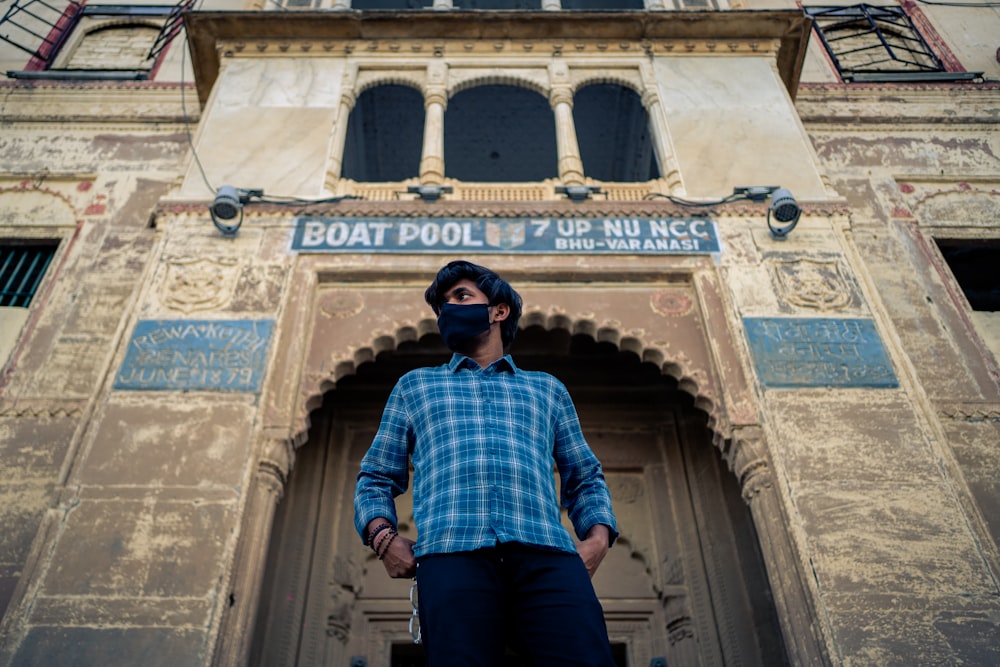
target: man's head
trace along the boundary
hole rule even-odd
[[[522,300],[519,294],[495,272],[484,267],[462,260],[455,260],[441,268],[434,280],[425,292],[425,299],[436,315],[440,314],[442,306],[445,302],[448,291],[459,281],[464,279],[472,281],[480,291],[484,292],[490,306],[505,304],[510,308],[510,314],[500,323],[503,345],[506,349],[514,340],[522,308]]]

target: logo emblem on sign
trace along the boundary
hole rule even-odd
[[[486,224],[486,241],[491,246],[509,250],[520,246],[525,243],[526,235],[526,224],[522,221],[488,221]]]

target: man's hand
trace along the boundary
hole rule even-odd
[[[398,534],[391,542],[387,548],[383,547],[381,540],[391,539],[388,535],[378,535],[376,540],[380,549],[385,549],[383,554],[382,561],[385,568],[390,577],[397,578],[411,578],[415,575],[416,567],[416,562],[412,547],[416,543]],[[388,526],[385,530],[395,530],[390,522],[384,518],[379,517],[369,522],[366,528],[366,534],[371,541],[372,537],[371,532],[381,526]]]
[[[583,561],[590,576],[592,578],[610,548],[610,532],[607,526],[600,524],[596,524],[588,531],[586,539],[577,545],[578,552]]]
[[[411,578],[415,576],[416,570],[416,561],[413,551],[414,542],[398,534],[392,542],[383,557],[382,561],[389,576],[393,578]]]

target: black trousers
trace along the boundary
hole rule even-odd
[[[420,558],[417,571],[419,615],[428,667],[502,667],[508,646],[528,664],[549,667],[565,666],[614,667],[603,611],[582,560],[578,555],[539,549],[517,544],[505,544],[492,548],[452,554],[431,555]]]

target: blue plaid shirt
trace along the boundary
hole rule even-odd
[[[414,470],[413,509],[418,535],[415,556],[468,551],[510,541],[575,553],[574,541],[562,525],[553,472],[555,466],[560,472],[562,502],[580,540],[597,523],[610,527],[612,542],[617,535],[616,522],[601,465],[584,439],[573,403],[564,385],[549,374],[518,369],[508,355],[483,368],[469,358],[455,354],[447,365],[410,371],[399,380],[388,399],[378,431],[360,466],[355,495],[355,525],[363,540],[367,523],[380,516],[398,525],[393,499],[407,489],[410,460]]]

